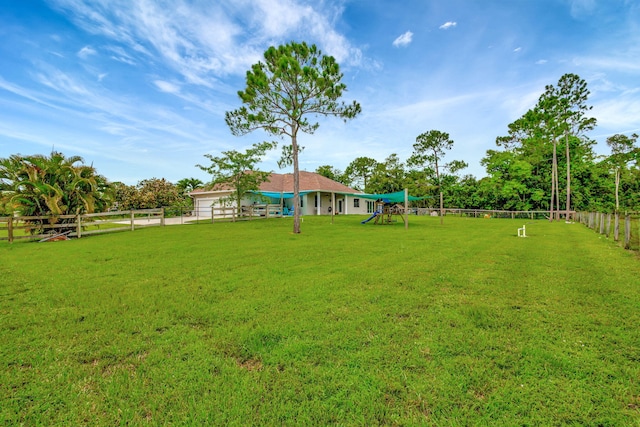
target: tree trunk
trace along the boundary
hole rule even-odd
[[[556,192],[556,219],[560,219],[560,182],[558,178],[558,159],[557,142],[555,147],[556,149],[553,153],[554,159],[555,171],[554,169],[556,184],[555,182]]]
[[[567,183],[566,206],[566,213],[565,211],[566,219],[567,223],[570,219],[569,216],[570,208],[571,190],[570,183],[571,179],[570,166],[570,148],[568,135],[565,130],[566,155],[567,167]]]
[[[292,133],[292,151],[294,172],[293,176],[294,180],[294,196],[293,200],[294,206],[294,217],[293,234],[300,234],[300,205],[299,182],[299,171],[298,156],[297,133],[297,129],[294,129]]]
[[[443,206],[443,194],[441,186],[441,182],[439,174],[439,169],[438,165],[437,156],[436,155],[435,164],[435,168],[438,184],[440,203],[440,223],[442,226],[443,222],[443,217],[444,213]]]
[[[236,205],[237,203],[236,210],[237,215],[239,218],[242,214],[242,208],[241,204],[243,193],[242,194],[239,190],[238,192],[238,186],[237,182],[239,181],[236,181]]]
[[[554,138],[553,145],[552,170],[552,177],[551,175],[552,184],[550,204],[550,211],[549,220],[552,221],[554,220],[554,197],[556,194],[556,183],[557,165],[556,142]]]
[[[440,198],[440,223],[442,226],[443,222],[444,211],[443,206],[443,193],[441,189],[439,194]]]
[[[620,173],[620,168],[616,168],[615,181],[615,202],[616,200],[615,208],[615,212],[618,213],[619,211],[619,193]]]

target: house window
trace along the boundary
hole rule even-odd
[[[375,202],[373,201],[367,201],[367,213],[373,213],[375,208]]]
[[[359,202],[359,198],[354,198],[353,200],[353,204],[354,208],[359,208],[360,203]]]
[[[304,200],[305,196],[303,195],[302,194],[299,198],[300,206],[301,208],[304,207]]]

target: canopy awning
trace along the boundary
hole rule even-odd
[[[382,200],[386,203],[404,203],[404,191],[400,191],[395,193],[379,194],[355,193],[348,193],[336,192],[336,194],[346,194],[351,196],[374,200]],[[258,191],[251,191],[250,193],[259,195],[275,199],[291,199],[295,196],[293,192],[280,192]],[[419,197],[408,195],[408,201],[415,201],[422,200],[429,197]],[[317,191],[302,191],[298,194],[302,195],[319,192]],[[318,190],[321,192],[329,192],[325,190]]]
[[[295,196],[293,192],[280,192],[258,191],[251,191],[250,193],[259,195],[275,199],[291,199]],[[300,195],[304,195],[309,193],[312,191],[303,191],[299,192]]]
[[[405,191],[400,191],[398,192],[383,194],[358,194],[358,196],[367,199],[377,200],[381,200],[387,203],[403,203],[405,199]],[[416,201],[424,199],[428,197],[419,197],[408,195],[408,201]]]

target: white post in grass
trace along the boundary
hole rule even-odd
[[[526,234],[526,227],[524,224],[523,227],[518,229],[518,237],[527,237]]]

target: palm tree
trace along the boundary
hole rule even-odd
[[[0,159],[0,181],[2,188],[0,195],[0,203],[8,213],[16,212],[23,216],[50,216],[49,224],[56,224],[60,215],[91,213],[107,209],[113,200],[113,192],[111,186],[105,178],[97,173],[93,166],[85,166],[81,157],[77,156],[65,157],[62,153],[53,151],[50,156],[40,155],[25,156],[13,155],[5,159]]]
[[[200,179],[194,178],[183,178],[176,183],[176,187],[178,188],[181,193],[189,193],[197,188],[201,188],[204,184]]]

